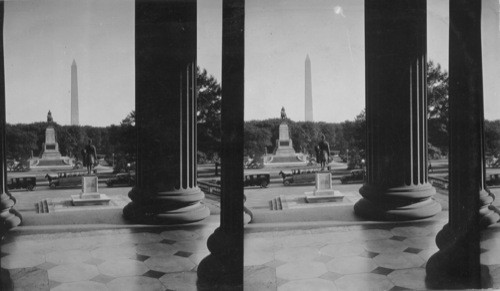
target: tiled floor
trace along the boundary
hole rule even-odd
[[[425,264],[428,258],[438,250],[434,242],[436,233],[443,227],[444,221],[424,224],[420,223],[402,226],[364,227],[360,226],[325,228],[310,230],[298,230],[275,232],[247,233],[245,237],[245,290],[415,290],[425,290]]]
[[[185,230],[159,229],[135,229],[107,230],[71,233],[63,233],[14,236],[8,234],[1,246],[1,267],[9,271],[15,288],[27,290],[72,290],[196,290],[196,268],[200,261],[209,254],[205,241],[218,225],[206,225]]]
[[[425,264],[429,257],[436,252],[435,237],[446,221],[433,221],[384,225],[368,225],[325,227],[308,230],[288,230],[261,232],[250,232],[245,235],[245,290],[425,290]],[[1,246],[1,267],[9,272],[14,286],[21,290],[196,290],[196,267],[207,254],[206,240],[218,225],[207,224],[203,226],[186,227],[182,229],[154,228],[104,230],[86,232],[19,235],[9,233]],[[481,262],[488,267],[493,283],[492,288],[500,288],[500,252],[497,246],[500,242],[500,225],[482,233]]]

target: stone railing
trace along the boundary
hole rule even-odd
[[[438,177],[429,177],[428,179],[429,181],[433,186],[444,190],[448,190],[449,185],[449,181],[446,179]]]
[[[207,194],[211,194],[219,196],[221,196],[221,186],[214,181],[198,181],[198,186],[203,192]]]

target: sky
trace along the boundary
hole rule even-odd
[[[47,111],[51,110],[54,120],[60,124],[70,124],[70,104],[71,64],[74,59],[78,66],[79,112],[81,125],[105,126],[119,123],[134,107],[134,0],[24,0],[5,2],[4,40],[7,123],[27,123],[46,120]],[[304,64],[307,54],[311,60],[314,121],[334,122],[352,120],[364,107],[364,17],[363,0],[246,0],[245,14],[245,120],[275,118],[279,117],[281,107],[285,107],[288,117],[297,121],[304,120]],[[500,37],[498,13],[492,9],[497,0],[483,0],[483,58],[485,109],[485,119],[500,119],[500,63],[500,41],[494,43],[492,39]],[[220,80],[221,68],[222,0],[199,0],[198,5],[198,65]],[[448,0],[428,0],[428,58],[440,64],[445,70],[448,66]]]

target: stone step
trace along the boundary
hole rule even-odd
[[[46,200],[48,199],[44,199],[35,204],[36,213],[41,214],[46,213],[50,213],[49,202]]]
[[[283,210],[282,202],[281,197],[282,196],[276,198],[277,204],[277,210]]]
[[[279,210],[283,210],[282,201],[281,202],[281,197],[276,197],[269,201],[270,206],[270,210],[274,211]]]

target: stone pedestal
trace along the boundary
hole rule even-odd
[[[311,203],[334,202],[342,202],[344,195],[341,195],[340,191],[334,190],[332,186],[332,178],[330,172],[318,172],[316,175],[315,186],[315,190],[312,192],[306,192],[306,202]]]
[[[78,195],[71,195],[73,206],[100,205],[109,205],[110,198],[106,194],[102,194],[98,192],[98,176],[82,176],[82,192]]]
[[[52,160],[61,159],[61,155],[59,151],[58,143],[56,141],[56,135],[54,127],[51,125],[49,125],[46,130],[45,135],[45,140],[44,147],[42,155],[42,159]]]
[[[185,1],[136,1],[135,8],[136,106],[136,126],[138,142],[137,171],[137,184],[128,194],[132,201],[124,208],[123,213],[126,219],[137,222],[163,224],[186,223],[202,220],[210,214],[208,208],[201,202],[205,195],[197,185],[197,111],[196,64],[197,42],[196,30],[197,24],[197,3],[193,0]]]
[[[426,51],[426,0],[409,1],[389,0],[385,1],[375,0],[366,0],[365,5],[366,116],[367,130],[367,183],[359,190],[363,198],[356,203],[354,209],[356,214],[369,220],[396,220],[419,219],[432,216],[441,211],[441,205],[432,199],[435,189],[428,183],[427,162],[427,133],[426,70],[427,66]]]
[[[16,202],[15,198],[8,192],[7,183],[6,143],[6,123],[5,100],[5,84],[4,65],[3,42],[3,26],[4,4],[2,0],[0,3],[0,160],[1,164],[0,171],[0,240],[4,236],[7,231],[21,224],[22,218],[19,212],[14,209]]]
[[[289,130],[288,125],[284,122],[280,124],[279,129],[279,138],[277,141],[277,149],[275,155],[276,156],[290,156],[295,157],[296,155],[294,150],[293,147],[292,141],[289,136]]]

